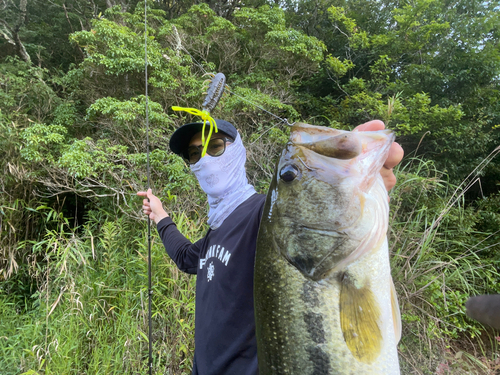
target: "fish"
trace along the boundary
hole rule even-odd
[[[400,373],[397,348],[401,333],[401,320],[396,292],[391,275],[387,237],[389,210],[388,196],[380,172],[395,137],[392,131],[346,131],[300,123],[292,127],[289,141],[281,153],[267,195],[257,241],[254,275],[254,300],[259,373],[263,375],[375,374],[396,375]]]

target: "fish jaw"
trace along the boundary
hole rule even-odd
[[[292,131],[291,141],[284,150],[278,163],[270,189],[273,198],[267,215],[264,219],[274,226],[275,242],[285,258],[294,265],[306,276],[314,280],[325,278],[356,259],[383,239],[387,229],[387,219],[388,209],[386,192],[379,173],[394,137],[391,131],[365,132],[349,132],[331,129],[321,130],[317,138],[302,134],[311,129],[309,125],[304,131],[304,124]],[[339,144],[339,137],[346,139],[349,147],[341,149],[342,155],[357,154],[354,158],[324,156],[336,154]],[[329,139],[325,133],[331,133]],[[323,155],[315,151],[321,150]]]

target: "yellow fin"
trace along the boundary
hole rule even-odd
[[[402,327],[400,310],[399,306],[398,299],[395,288],[394,283],[391,276],[390,280],[391,284],[391,302],[392,312],[394,327],[395,336],[396,340],[396,345],[400,341],[402,333]]]
[[[372,363],[380,354],[382,347],[382,334],[378,324],[381,313],[377,302],[368,284],[357,288],[347,275],[344,275],[341,282],[340,305],[340,319],[341,327],[346,344],[353,355],[358,361],[366,363]]]

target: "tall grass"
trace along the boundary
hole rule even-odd
[[[2,321],[0,332],[1,374],[124,374],[147,373],[148,344],[147,289],[147,258],[146,227],[125,217],[111,219],[109,215],[91,211],[87,222],[79,233],[70,229],[67,220],[57,215],[53,218],[58,221],[57,230],[47,231],[45,238],[37,243],[25,243],[39,258],[28,270],[39,285],[38,291],[30,297],[31,301],[15,301],[1,289],[0,298],[0,317]],[[152,240],[153,277],[153,322],[154,374],[189,374],[192,366],[194,321],[194,291],[195,279],[180,272],[167,256],[157,236]],[[181,214],[177,218],[183,232],[194,240],[204,227],[188,220]]]
[[[403,373],[428,374],[495,374],[500,362],[499,347],[495,333],[468,319],[465,314],[465,302],[469,296],[492,293],[500,293],[500,279],[498,257],[500,253],[500,214],[492,219],[497,223],[495,231],[488,231],[484,218],[492,213],[481,208],[488,204],[500,207],[500,197],[495,196],[475,202],[466,202],[464,195],[477,179],[476,173],[458,187],[447,182],[445,175],[435,169],[432,162],[413,159],[402,165],[397,172],[398,184],[391,195],[391,219],[390,238],[393,275],[399,295],[403,322],[403,337],[400,345]]]

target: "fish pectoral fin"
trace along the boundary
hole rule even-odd
[[[402,333],[402,326],[400,310],[397,296],[394,283],[391,276],[390,280],[391,286],[390,291],[391,289],[391,299],[392,315],[393,319],[396,344],[400,341]]]
[[[346,344],[354,357],[359,361],[365,363],[372,363],[380,354],[382,349],[383,339],[379,324],[381,313],[380,309],[373,293],[368,284],[358,288],[348,276],[344,275],[341,282],[340,305],[340,319],[341,327]]]

